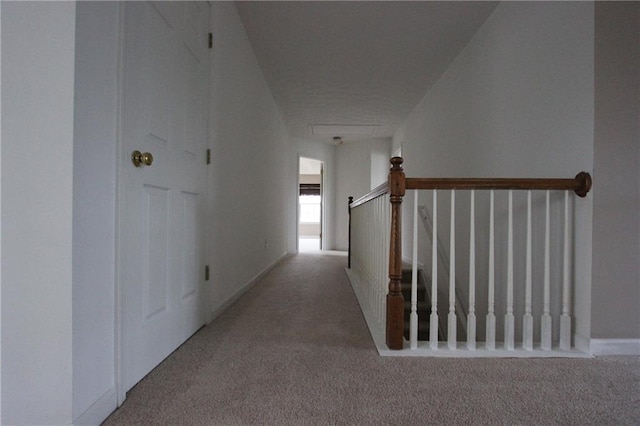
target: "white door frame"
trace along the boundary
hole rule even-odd
[[[119,18],[118,41],[117,90],[117,119],[116,124],[117,130],[116,153],[116,201],[115,228],[116,232],[115,257],[115,298],[114,351],[115,383],[117,402],[118,407],[125,401],[126,397],[124,378],[123,356],[124,350],[123,280],[121,266],[121,252],[120,235],[121,231],[120,226],[122,213],[123,182],[122,175],[124,150],[122,132],[122,116],[124,97],[124,43],[125,21],[125,8],[123,3],[118,2]]]

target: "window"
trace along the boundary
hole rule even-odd
[[[321,215],[321,196],[317,195],[302,195],[299,197],[300,203],[300,223],[320,223]]]

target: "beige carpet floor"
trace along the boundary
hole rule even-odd
[[[105,425],[165,424],[176,425],[233,425],[252,424],[275,425],[383,424],[394,425],[588,425],[640,425],[640,357],[606,357],[590,359],[454,359],[381,357],[377,355],[344,270],[347,257],[321,254],[300,254],[285,259],[251,290],[210,325],[203,328],[130,391],[124,404],[106,420]]]

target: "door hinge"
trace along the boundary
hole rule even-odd
[[[206,151],[206,164],[210,164],[211,162],[211,151],[212,150],[208,149]]]
[[[208,36],[208,47],[211,49],[213,46],[213,38],[212,33],[209,33]]]
[[[205,281],[209,281],[210,277],[210,269],[209,265],[206,265],[205,268]]]

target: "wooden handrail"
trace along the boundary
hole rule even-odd
[[[368,202],[379,197],[380,196],[388,193],[388,182],[384,182],[366,194],[354,201],[353,196],[349,196],[348,207],[349,218],[348,227],[348,268],[351,269],[351,210]]]
[[[388,182],[384,182],[372,190],[368,193],[362,196],[354,201],[350,201],[349,205],[351,209],[359,206],[380,196],[389,192],[388,188],[389,188]]]
[[[473,189],[482,190],[494,189],[507,190],[573,190],[579,196],[584,198],[589,191],[592,183],[590,174],[585,172],[579,172],[574,179],[548,178],[532,178],[528,179],[518,178],[406,178],[406,189],[413,189],[417,190],[426,189],[454,189],[469,190]]]

